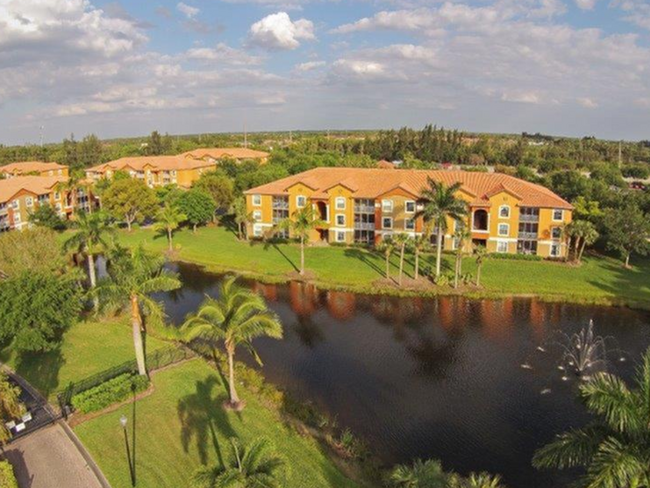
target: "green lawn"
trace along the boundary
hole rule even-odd
[[[0,360],[14,369],[47,397],[52,398],[56,392],[62,390],[71,382],[77,381],[135,358],[131,330],[126,323],[118,321],[106,321],[104,322],[82,322],[75,325],[65,333],[62,341],[57,348],[46,353],[18,355],[8,347],[0,351]],[[164,342],[152,337],[147,337],[147,350],[152,351],[165,346]]]
[[[235,436],[246,442],[259,437],[266,437],[272,440],[281,454],[285,456],[290,467],[290,476],[285,486],[289,488],[350,487],[356,486],[338,471],[313,439],[300,436],[293,430],[285,426],[277,414],[261,405],[256,399],[241,388],[241,393],[248,405],[242,413],[225,412],[220,405],[227,396],[225,386],[219,375],[201,359],[196,359],[154,374],[155,393],[137,402],[135,407],[136,425],[136,466],[137,486],[141,488],[186,487],[194,470],[202,464],[218,462],[219,458],[229,455],[228,438]],[[130,486],[129,474],[123,434],[119,419],[123,414],[129,418],[129,435],[132,437],[133,405],[129,405],[77,426],[75,431],[101,468],[114,488],[126,488]]]
[[[634,270],[623,269],[620,261],[608,258],[586,257],[582,266],[575,267],[557,263],[489,259],[483,268],[482,281],[486,295],[515,295],[534,294],[548,299],[608,303],[623,303],[650,309],[650,260],[633,260]],[[195,235],[189,230],[179,231],[174,239],[179,259],[199,263],[218,271],[232,270],[266,279],[285,279],[299,261],[299,246],[292,244],[268,244],[239,242],[233,233],[222,227],[201,228]],[[382,256],[357,248],[327,247],[313,247],[306,250],[306,264],[321,285],[346,287],[360,291],[377,291],[372,282],[383,276],[385,266]],[[148,248],[165,251],[166,241],[147,229],[140,229],[129,233],[121,233],[122,242],[133,245],[143,241]],[[463,270],[476,274],[474,259],[466,258]],[[413,258],[408,256],[405,272],[411,276]],[[392,259],[392,274],[397,274],[398,260],[396,255]],[[423,260],[430,266],[434,263],[434,257],[430,255]],[[452,256],[446,256],[446,265],[449,270]]]

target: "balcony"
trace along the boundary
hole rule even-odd
[[[377,228],[376,227],[374,223],[365,223],[355,222],[354,227],[355,230],[369,231],[373,231]]]
[[[289,202],[287,201],[274,201],[272,205],[272,209],[275,210],[289,210]]]
[[[354,212],[357,213],[375,214],[375,209],[374,205],[355,205],[354,208]]]
[[[519,220],[520,222],[533,223],[538,223],[539,221],[539,215],[520,214],[520,218]]]
[[[533,232],[519,232],[518,237],[519,239],[526,240],[537,240],[538,236],[538,234]]]

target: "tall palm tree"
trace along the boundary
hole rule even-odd
[[[412,244],[413,249],[415,258],[414,267],[414,276],[417,281],[419,279],[420,263],[420,257],[421,253],[425,252],[429,249],[430,245],[429,237],[424,234],[414,237]]]
[[[64,242],[64,248],[67,250],[73,249],[86,255],[89,279],[91,290],[95,288],[97,283],[94,255],[98,248],[107,249],[109,244],[107,238],[115,234],[115,230],[110,224],[106,215],[102,212],[91,214],[82,211],[77,214],[74,225],[76,229],[74,233]],[[97,297],[93,295],[93,305],[96,310],[98,305]]]
[[[193,488],[282,488],[284,484],[286,461],[278,455],[276,450],[269,440],[264,438],[258,439],[246,446],[242,446],[236,438],[231,438],[233,451],[231,459],[223,465],[219,464],[214,466],[200,468],[193,476],[192,483]]]
[[[398,285],[402,286],[403,271],[404,265],[405,254],[406,250],[411,240],[410,235],[402,233],[395,235],[393,240],[395,244],[398,248],[400,252],[400,259],[398,281]]]
[[[198,338],[208,343],[216,350],[218,342],[223,341],[228,359],[230,400],[227,407],[240,411],[244,406],[239,397],[235,388],[234,369],[234,357],[237,346],[245,346],[261,365],[261,361],[252,345],[252,339],[264,336],[280,339],[283,335],[282,326],[276,314],[269,310],[265,301],[261,296],[237,284],[235,276],[224,280],[219,289],[219,299],[207,298],[200,307],[197,313],[189,317],[183,325],[180,332],[185,341],[191,341]]]
[[[458,288],[459,277],[462,275],[462,261],[464,253],[465,242],[471,237],[471,234],[465,225],[461,222],[457,221],[454,237],[456,245],[455,260],[454,288]]]
[[[433,224],[436,230],[437,247],[436,268],[436,277],[438,278],[441,272],[442,244],[443,233],[447,230],[447,220],[452,219],[457,221],[461,221],[467,216],[468,210],[466,202],[455,195],[463,184],[457,183],[447,187],[444,183],[435,181],[428,177],[428,187],[422,191],[421,198],[423,201],[423,209],[416,214],[417,217],[423,217],[426,224]]]
[[[481,473],[472,473],[466,478],[457,475],[453,475],[450,481],[448,488],[506,488],[503,484],[500,476],[483,472]]]
[[[384,237],[376,247],[376,249],[384,255],[385,259],[385,271],[386,279],[390,279],[390,258],[395,249],[396,245],[392,237]]]
[[[447,488],[449,481],[449,475],[445,473],[440,462],[432,460],[423,461],[417,458],[412,465],[399,465],[394,468],[389,476],[389,483],[396,488]]]
[[[19,387],[10,382],[6,373],[0,370],[0,447],[10,439],[10,433],[6,428],[5,423],[17,418],[22,415],[24,408],[20,400],[21,391]]]
[[[155,227],[156,231],[162,233],[166,234],[168,242],[168,248],[169,252],[173,252],[173,233],[183,222],[187,220],[187,216],[183,212],[178,209],[178,207],[167,201],[161,209],[157,212]]]
[[[482,245],[479,245],[474,247],[474,254],[476,262],[477,267],[476,286],[480,288],[481,275],[482,269],[484,262],[488,259],[489,255],[486,247]]]
[[[533,459],[533,465],[538,468],[560,468],[586,467],[587,473],[580,483],[587,488],[645,488],[650,486],[650,347],[644,355],[642,364],[637,371],[635,388],[628,386],[623,380],[612,374],[600,373],[589,382],[580,386],[581,396],[587,408],[595,419],[585,427],[558,435],[554,441],[537,451]]]
[[[148,317],[153,320],[161,320],[163,315],[162,305],[155,301],[150,295],[157,292],[163,292],[178,289],[181,285],[177,276],[164,268],[164,256],[149,253],[141,246],[131,249],[120,247],[113,248],[108,255],[108,263],[107,267],[108,277],[100,282],[96,290],[97,296],[101,299],[105,308],[115,310],[130,309],[133,336],[135,352],[139,374],[147,375],[144,347],[143,334],[146,330],[144,316]]]
[[[289,230],[292,235],[299,239],[300,245],[301,260],[300,267],[300,275],[304,275],[305,271],[305,243],[312,231],[327,224],[319,218],[312,205],[308,204],[306,206],[298,210],[289,218],[285,219],[278,224],[278,228]]]
[[[566,226],[565,232],[569,235],[570,239],[574,242],[574,258],[577,263],[581,263],[582,256],[587,245],[591,245],[598,239],[599,235],[594,225],[590,221],[584,220],[577,220]]]
[[[237,226],[238,239],[241,240],[243,236],[247,241],[248,235],[245,231],[245,225],[254,222],[253,213],[248,211],[246,201],[244,197],[240,197],[235,199],[231,206],[230,212],[233,214],[234,220]]]

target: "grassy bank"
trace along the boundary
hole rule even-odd
[[[114,488],[130,487],[130,482],[123,435],[119,420],[123,414],[129,418],[129,436],[135,412],[137,486],[144,488],[175,487],[188,486],[188,482],[195,469],[203,464],[213,464],[229,454],[229,438],[235,436],[246,442],[259,437],[268,437],[288,461],[290,468],[286,488],[354,487],[358,486],[342,475],[313,439],[301,436],[285,424],[276,412],[260,404],[257,398],[242,389],[241,393],[248,406],[242,413],[225,412],[220,406],[226,397],[226,387],[221,377],[200,358],[159,372],[153,376],[155,390],[152,395],[137,402],[136,406],[129,405],[77,426],[75,431],[98,463]]]
[[[635,260],[633,269],[624,269],[619,261],[609,258],[587,256],[579,268],[559,263],[493,259],[488,260],[482,269],[482,290],[467,290],[468,295],[490,297],[521,295],[534,295],[547,300],[626,305],[650,309],[650,260]],[[201,228],[195,235],[189,229],[177,232],[175,242],[177,259],[204,265],[213,271],[233,271],[266,281],[286,281],[299,262],[299,247],[293,244],[249,243],[238,241],[233,233],[222,227]],[[313,274],[318,285],[325,288],[341,288],[359,292],[404,294],[404,291],[391,287],[378,288],[375,282],[383,277],[385,266],[383,257],[362,249],[335,247],[313,247],[306,250],[306,265]],[[149,248],[163,252],[166,248],[166,241],[147,228],[121,233],[120,238],[124,243],[134,245],[142,242]],[[464,259],[464,272],[477,273],[474,259]],[[430,294],[455,292],[451,287],[440,287],[424,292]],[[413,276],[413,258],[409,255],[405,267],[406,275]],[[398,256],[392,256],[391,267],[394,277],[398,271]],[[431,267],[434,263],[434,255],[428,255],[423,258],[423,265]],[[445,255],[445,268],[451,270],[453,257]]]
[[[130,328],[125,322],[115,321],[103,321],[101,322],[80,322],[67,331],[58,347],[45,353],[18,354],[9,347],[0,351],[0,361],[7,364],[47,397],[52,398],[69,384],[123,363],[134,359],[134,347]],[[147,351],[153,351],[167,345],[154,337],[148,337],[147,342]]]

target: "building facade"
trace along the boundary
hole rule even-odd
[[[264,165],[267,162],[270,155],[266,152],[254,150],[246,148],[201,148],[181,154],[185,157],[196,160],[202,160],[214,163],[224,159],[230,159],[238,161],[252,160],[257,161]]]
[[[473,245],[484,245],[489,252],[531,254],[553,258],[565,257],[567,253],[567,240],[562,229],[572,220],[572,206],[547,188],[503,174],[453,171],[400,170],[345,168],[318,168],[255,188],[246,192],[247,206],[255,221],[249,225],[250,235],[260,238],[277,235],[277,223],[310,204],[325,224],[311,233],[310,240],[344,244],[362,243],[374,245],[384,237],[403,232],[415,237],[425,233],[425,224],[418,212],[423,209],[422,191],[427,188],[429,178],[449,186],[455,183],[461,183],[457,196],[467,202],[468,212],[467,221],[463,223],[472,235],[464,244],[469,252]],[[453,237],[456,223],[450,220],[443,236],[444,250],[454,250],[459,244]],[[437,241],[433,234],[432,243]]]
[[[5,178],[10,178],[20,176],[34,175],[37,176],[63,177],[67,178],[69,175],[68,167],[54,162],[28,161],[24,162],[9,163],[0,167],[0,174]]]

